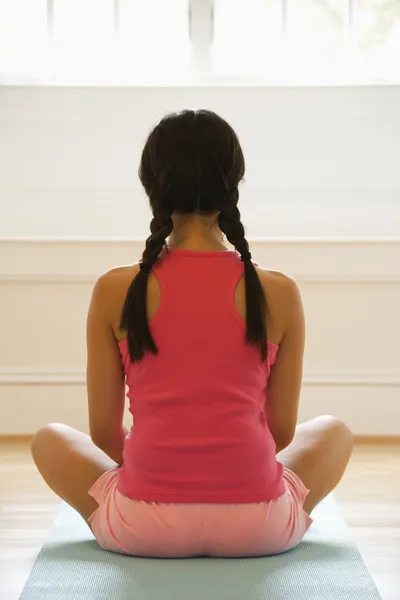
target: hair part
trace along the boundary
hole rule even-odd
[[[185,214],[213,213],[218,212],[218,225],[230,243],[239,253],[244,263],[246,310],[246,342],[260,349],[262,363],[267,359],[267,334],[266,329],[267,301],[257,272],[252,262],[238,205],[239,197],[238,186],[244,175],[245,163],[242,150],[237,135],[229,124],[215,113],[207,110],[185,110],[166,115],[150,133],[143,150],[139,170],[139,177],[148,197],[153,216],[150,225],[151,234],[146,240],[139,271],[129,287],[121,316],[120,328],[127,331],[128,348],[132,362],[140,362],[147,351],[158,355],[158,349],[152,337],[147,319],[146,302],[148,277],[173,229],[172,213],[177,212]]]

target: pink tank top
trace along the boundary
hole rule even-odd
[[[168,252],[163,251],[153,270],[161,289],[160,306],[148,324],[159,351],[158,355],[146,354],[140,363],[131,363],[126,340],[119,343],[125,373],[133,425],[125,441],[122,466],[119,473],[118,490],[124,495],[136,500],[166,502],[223,503],[246,503],[273,500],[285,492],[282,475],[283,467],[275,458],[276,446],[267,424],[265,413],[267,380],[278,349],[278,345],[268,342],[268,360],[262,365],[259,350],[245,343],[245,323],[235,309],[234,290],[243,272],[243,264],[237,251],[201,252],[170,248]]]

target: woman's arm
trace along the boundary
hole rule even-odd
[[[275,363],[272,367],[268,383],[267,394],[266,416],[269,427],[276,444],[276,453],[289,445],[294,436],[297,422],[299,401],[302,380],[303,360],[305,341],[305,321],[301,295],[297,285],[290,277],[282,276],[280,280],[281,284],[280,302],[285,324],[285,331],[279,349]]]
[[[123,451],[124,441],[128,431],[123,425],[123,419],[125,400],[125,377],[117,341],[114,336],[109,313],[110,302],[108,301],[113,282],[113,274],[111,270],[99,278],[94,287],[88,313],[86,333],[87,345],[87,367],[86,371],[90,434],[94,443],[119,465],[123,462]]]

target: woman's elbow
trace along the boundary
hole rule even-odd
[[[94,445],[101,450],[118,465],[122,465],[123,460],[124,437],[111,437],[110,435],[106,436],[96,434],[98,435],[91,435],[91,438]]]
[[[284,449],[288,447],[291,443],[293,439],[294,435],[286,435],[284,436],[280,436],[275,439],[274,437],[274,439],[276,448],[275,453],[277,454]]]

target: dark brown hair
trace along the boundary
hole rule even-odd
[[[158,350],[150,332],[146,312],[146,297],[148,276],[173,229],[172,213],[193,214],[218,214],[218,226],[241,256],[244,263],[246,309],[246,342],[260,348],[262,362],[267,358],[266,316],[267,306],[265,295],[256,270],[249,256],[249,247],[238,207],[239,194],[238,186],[244,175],[245,165],[243,154],[237,135],[228,123],[214,112],[206,110],[184,110],[166,115],[151,132],[143,149],[139,171],[140,180],[148,196],[153,216],[150,225],[151,235],[147,238],[140,269],[129,287],[122,313],[120,328],[127,331],[130,358],[134,362],[140,362],[146,350],[158,355]]]

